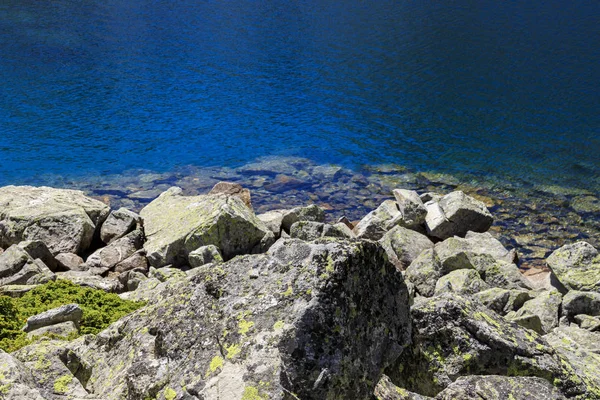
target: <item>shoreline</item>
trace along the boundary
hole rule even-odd
[[[162,173],[138,170],[116,175],[84,177],[78,179],[48,178],[47,185],[52,187],[82,190],[89,196],[100,200],[114,209],[125,207],[137,212],[171,186],[179,186],[187,196],[206,193],[219,181],[235,182],[250,190],[256,212],[260,213],[279,208],[290,208],[314,203],[325,209],[330,221],[345,216],[352,221],[357,221],[384,201],[393,198],[391,191],[397,188],[414,190],[420,193],[433,192],[445,194],[458,189],[484,202],[496,218],[490,232],[506,246],[518,250],[521,268],[543,267],[545,258],[558,247],[577,240],[585,240],[600,248],[600,198],[594,191],[549,185],[537,186],[518,181],[499,180],[471,175],[459,175],[411,170],[402,166],[390,164],[364,167],[356,171],[333,165],[318,165],[307,159],[295,157],[266,157],[237,168],[189,166]]]

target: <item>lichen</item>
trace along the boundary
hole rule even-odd
[[[250,321],[248,321],[242,318],[238,323],[238,333],[245,336],[248,332],[254,325],[254,322]]]
[[[177,394],[177,392],[171,388],[169,387],[167,387],[164,391],[164,396],[165,400],[173,400],[176,398]]]
[[[267,394],[261,395],[257,387],[251,386],[246,386],[244,389],[241,400],[267,400],[268,398]]]
[[[55,393],[58,394],[63,394],[67,393],[69,384],[72,382],[73,378],[71,375],[65,375],[55,380],[53,387]]]

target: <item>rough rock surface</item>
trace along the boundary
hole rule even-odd
[[[4,400],[44,400],[48,399],[42,396],[40,392],[36,387],[33,377],[29,370],[20,362],[4,351],[0,350],[0,394]]]
[[[250,253],[254,246],[258,245],[269,230],[238,197],[221,195],[181,196],[180,188],[171,188],[145,207],[140,213],[144,221],[147,241],[144,245],[149,262],[152,266],[159,267],[171,264],[177,266],[188,264],[188,253],[200,247],[211,244],[218,247],[226,260],[243,253]]]
[[[405,276],[406,280],[414,284],[417,291],[421,296],[430,297],[434,295],[436,283],[442,275],[441,270],[441,264],[437,255],[434,250],[431,248],[422,251],[412,262],[405,271]]]
[[[68,321],[42,327],[37,328],[28,332],[27,337],[31,339],[37,336],[43,336],[49,334],[66,337],[70,334],[78,331],[76,324],[72,321]]]
[[[555,352],[543,338],[532,332],[507,321],[496,313],[473,301],[453,293],[429,298],[416,299],[411,311],[413,326],[413,344],[411,349],[407,349],[391,368],[385,372],[395,384],[410,391],[434,397],[459,377],[471,375],[511,375],[541,377],[556,385],[566,397],[577,396],[581,399],[591,398],[597,387],[592,383],[579,380],[566,360],[557,356]]]
[[[82,309],[76,304],[67,304],[41,313],[28,318],[26,324],[23,329],[26,333],[40,328],[65,322],[67,321],[71,321],[78,324],[83,315]]]
[[[90,275],[90,273],[86,271],[65,271],[56,273],[57,279],[63,279],[68,280],[75,284],[80,286],[103,290],[107,292],[119,292],[123,290],[122,284],[116,279],[108,277],[103,277],[96,275]]]
[[[112,269],[118,264],[122,262],[142,248],[143,242],[143,234],[140,230],[136,230],[123,237],[115,240],[105,247],[99,249],[89,256],[84,265],[81,266],[83,270],[90,270],[96,274],[101,275]]]
[[[392,263],[400,270],[405,270],[419,255],[424,250],[433,248],[434,244],[425,236],[413,230],[400,226],[396,226],[388,232],[381,238],[380,243],[385,250]]]
[[[142,271],[147,272],[149,267],[148,262],[145,256],[145,250],[139,250],[124,260],[115,265],[114,272],[119,273],[123,273],[132,270],[137,269]]]
[[[436,237],[440,239],[445,239],[454,236],[464,236],[468,231],[479,232],[484,232],[488,230],[493,222],[493,218],[483,202],[465,194],[461,191],[456,191],[442,197],[439,201],[439,208],[432,204],[428,205],[427,210],[433,214],[426,218],[426,226],[429,235]]]
[[[120,209],[112,211],[102,225],[100,232],[100,237],[103,242],[107,244],[124,236],[135,229],[137,225],[141,225],[141,219],[139,215],[125,208],[120,208]]]
[[[579,314],[584,314],[592,316],[600,316],[600,293],[579,291],[571,290],[564,297],[562,306],[563,314],[570,318],[572,318]]]
[[[53,383],[60,379],[69,382],[64,394],[107,400],[120,398],[143,399],[282,399],[286,398],[316,399],[337,398],[370,399],[382,370],[398,356],[409,342],[410,330],[407,291],[401,276],[376,243],[321,240],[311,243],[289,239],[278,242],[267,254],[237,257],[219,267],[207,265],[191,270],[187,276],[168,280],[148,293],[147,306],[123,318],[95,337],[88,336],[66,343],[48,341],[24,348],[13,354],[33,371],[35,383],[44,393],[51,391]]]
[[[490,288],[481,278],[478,272],[472,269],[460,269],[451,272],[438,280],[436,284],[435,291],[436,295],[443,293],[455,293],[469,295],[471,295]]]
[[[55,276],[40,259],[33,259],[27,252],[17,245],[12,245],[7,250],[0,254],[0,287],[8,285],[28,285],[44,283],[55,279]]]
[[[297,207],[290,210],[284,210],[284,214],[282,218],[281,226],[283,230],[289,234],[291,227],[295,222],[302,221],[321,222],[325,222],[325,215],[324,210],[320,207],[314,204],[307,206],[301,207]]]
[[[541,378],[533,377],[510,377],[489,375],[491,376],[478,376],[460,377],[447,388],[435,397],[436,400],[528,400],[566,400],[566,397],[546,380]]]
[[[587,242],[582,241],[572,244],[566,245],[554,251],[547,259],[547,264],[565,287],[571,290],[579,290],[600,292],[600,256],[597,250]]]
[[[321,237],[323,233],[324,223],[309,221],[300,221],[293,223],[290,229],[290,238],[297,238],[305,241],[309,241],[317,239]]]
[[[81,257],[76,254],[72,253],[58,253],[55,258],[57,262],[58,266],[61,270],[80,270],[80,266],[85,262]]]
[[[417,192],[404,189],[396,189],[392,191],[395,198],[402,216],[404,226],[409,227],[414,227],[424,224],[427,213],[427,210]]]
[[[520,309],[510,316],[510,318],[522,317],[527,314],[536,315],[540,318],[542,325],[543,333],[547,333],[559,325],[559,314],[562,301],[562,295],[557,291],[544,291],[525,303]]]
[[[224,261],[217,247],[213,245],[209,245],[207,246],[203,246],[189,253],[189,263],[192,268],[194,268],[210,263],[220,263]]]
[[[29,254],[31,258],[36,259],[40,259],[52,272],[56,272],[58,268],[58,264],[55,258],[47,247],[44,242],[37,240],[33,241],[24,241],[19,243],[18,246],[24,250]]]
[[[87,197],[81,191],[43,187],[17,186],[8,186],[0,188],[0,247],[7,247],[25,240],[39,240],[45,243],[53,254],[64,252],[80,253],[86,250],[90,245],[95,232],[106,218],[110,210],[108,206],[101,202]]]
[[[248,208],[252,209],[251,194],[249,190],[243,187],[239,184],[230,182],[218,182],[214,186],[209,193],[209,195],[217,194],[221,194],[238,197]]]
[[[353,229],[356,237],[365,239],[378,240],[384,236],[388,230],[401,223],[402,219],[402,215],[395,200],[386,200],[376,209],[367,214]]]
[[[387,375],[383,375],[376,387],[374,392],[374,396],[376,400],[430,400],[434,398],[424,396],[411,392],[410,392],[405,389],[395,386],[391,381]]]

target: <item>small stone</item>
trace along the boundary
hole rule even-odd
[[[111,212],[106,220],[102,225],[100,232],[101,240],[107,244],[124,236],[135,229],[136,225],[141,225],[141,217],[137,214],[125,208],[121,208]]]
[[[516,319],[530,314],[539,316],[542,326],[542,332],[547,333],[559,325],[559,312],[562,302],[562,295],[557,291],[543,291],[534,298],[524,303],[522,307],[516,312],[512,318]]]
[[[414,284],[417,291],[421,296],[430,297],[434,295],[436,283],[441,276],[441,264],[436,254],[433,249],[425,249],[413,260],[406,270],[404,276],[406,280]]]
[[[541,335],[545,333],[542,326],[542,322],[539,316],[531,313],[525,312],[518,314],[515,311],[507,313],[505,317],[508,321],[516,322],[515,323],[525,328],[530,329]]]
[[[97,274],[101,275],[129,257],[142,248],[143,242],[143,234],[140,230],[136,230],[119,239],[115,240],[105,247],[98,250],[89,256],[82,268],[85,270],[91,270]]]
[[[325,237],[333,237],[350,239],[355,237],[353,232],[346,224],[342,223],[337,223],[332,225],[330,224],[324,224],[322,236]]]
[[[223,259],[219,250],[216,246],[212,245],[206,245],[208,246],[203,246],[193,251],[188,255],[188,259],[189,263],[192,268],[196,268],[209,263],[222,263]]]
[[[55,256],[58,265],[61,270],[81,270],[80,267],[84,262],[82,258],[76,254],[72,253],[60,253]]]
[[[40,328],[68,321],[72,321],[77,325],[83,316],[83,310],[76,304],[68,304],[44,312],[28,318],[26,324],[23,329],[26,332],[30,332]]]
[[[176,278],[185,277],[186,273],[180,269],[167,266],[167,267],[158,268],[151,267],[149,273],[148,278],[155,278],[163,282],[172,279]]]
[[[506,289],[494,287],[489,289],[479,292],[473,295],[476,300],[490,309],[502,315],[504,314],[504,310],[508,301],[510,297],[510,291]]]
[[[323,209],[318,206],[313,204],[308,206],[302,207],[297,207],[286,212],[282,219],[282,229],[288,233],[290,233],[291,227],[294,223],[299,221],[318,222],[325,222],[325,214]]]
[[[401,214],[397,204],[394,200],[386,200],[376,209],[367,214],[354,228],[353,230],[357,238],[360,238],[374,240],[379,240],[385,235],[387,231],[391,229],[402,221],[402,214]]]

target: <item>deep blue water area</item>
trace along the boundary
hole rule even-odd
[[[25,182],[43,184],[45,174],[82,178],[141,168],[162,173],[185,165],[238,167],[264,155],[301,156],[320,164],[335,163],[348,168],[393,162],[413,169],[515,179],[533,184],[550,184],[599,192],[600,184],[600,3],[596,0],[421,0],[342,1],[324,0],[219,0],[101,0],[3,0],[0,4],[0,75],[3,81],[0,102],[0,185]]]

